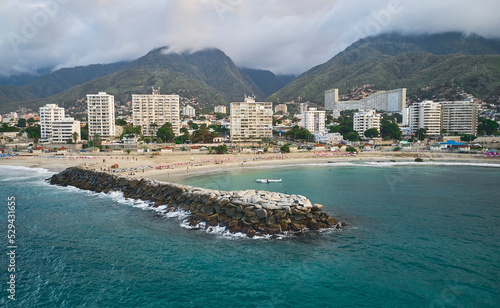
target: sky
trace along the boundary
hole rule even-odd
[[[500,38],[500,1],[494,0],[284,0],[44,0],[1,0],[0,5],[0,76],[9,76],[24,73],[34,73],[39,69],[59,68],[136,59],[156,47],[169,46],[171,51],[197,50],[209,47],[222,49],[239,67],[267,69],[277,74],[299,74],[328,60],[360,38],[394,31],[406,34],[420,34],[453,31],[478,34],[488,38]]]

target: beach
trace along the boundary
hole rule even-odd
[[[496,157],[491,158],[473,154],[436,153],[422,152],[381,152],[371,151],[350,155],[346,153],[309,152],[279,154],[230,154],[216,155],[192,153],[152,155],[146,154],[133,155],[109,153],[101,153],[89,156],[78,156],[74,155],[58,156],[24,155],[0,160],[0,165],[22,166],[32,168],[43,168],[57,173],[69,167],[80,166],[99,171],[104,171],[128,177],[147,178],[170,182],[179,182],[188,177],[194,177],[208,174],[230,172],[236,170],[284,166],[289,166],[364,161],[369,162],[414,162],[416,158],[420,157],[426,162],[432,161],[437,162],[456,162],[467,163],[500,164],[500,158]]]

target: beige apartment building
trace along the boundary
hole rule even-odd
[[[279,104],[275,106],[275,113],[282,112],[284,114],[286,114],[288,111],[287,105],[285,104]]]
[[[133,126],[141,125],[143,135],[148,136],[154,136],[158,128],[168,122],[172,124],[172,128],[175,135],[178,136],[180,128],[180,122],[179,95],[160,95],[159,89],[153,89],[152,94],[133,94],[132,97],[133,119]]]
[[[245,102],[234,102],[230,104],[230,109],[231,129],[230,127],[232,141],[240,141],[244,139],[251,139],[272,138],[272,119],[273,115],[272,104],[271,102],[255,102],[254,97],[245,97]]]
[[[476,135],[477,131],[477,119],[478,117],[477,104],[473,103],[469,101],[447,101],[445,102],[441,102],[442,108],[442,129],[445,129],[448,133],[452,132],[456,132],[460,134],[465,134]]]

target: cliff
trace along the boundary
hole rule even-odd
[[[169,211],[185,210],[190,212],[189,223],[193,226],[203,223],[209,226],[223,226],[232,233],[240,232],[245,233],[250,237],[257,235],[272,235],[296,233],[300,233],[328,228],[341,229],[345,224],[323,212],[321,204],[312,204],[306,197],[298,195],[291,195],[273,192],[251,190],[239,191],[223,191],[200,188],[178,184],[146,179],[137,179],[124,177],[77,167],[72,167],[52,176],[48,181],[53,185],[72,186],[82,189],[99,192],[121,191],[126,198],[139,199],[152,202],[152,206],[166,205]]]

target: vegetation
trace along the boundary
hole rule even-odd
[[[417,130],[415,134],[418,140],[422,141],[423,140],[427,137],[427,129],[425,128],[421,128],[417,129]]]
[[[431,99],[434,95],[451,90],[449,95],[454,95],[458,87],[480,98],[485,98],[490,95],[500,96],[500,46],[497,42],[472,35],[467,37],[457,33],[415,36],[406,36],[395,34],[385,34],[360,40],[328,61],[306,72],[282,89],[267,99],[274,101],[290,101],[300,96],[305,100],[321,104],[324,100],[324,91],[333,88],[338,88],[341,94],[366,84],[372,84],[374,88],[383,90],[403,87],[408,89],[407,96],[413,99]],[[443,99],[454,99],[450,96]]]
[[[9,125],[5,123],[4,122],[0,128],[0,132],[16,132],[20,131],[20,128],[8,126]]]
[[[168,122],[158,129],[156,133],[156,136],[159,140],[160,138],[162,142],[168,142],[172,141],[175,137],[175,135],[172,128],[172,124]]]
[[[347,147],[346,150],[346,152],[353,153],[357,152],[357,150],[353,147]]]
[[[26,123],[27,123],[26,119],[23,118],[19,118],[17,123],[16,126],[22,128],[26,127]]]
[[[351,141],[359,141],[360,139],[360,138],[359,134],[355,131],[352,131],[343,135],[344,139]]]
[[[489,119],[479,118],[479,120],[480,124],[478,125],[477,130],[479,135],[494,135],[496,131],[497,136],[498,134],[498,128],[499,126],[497,122]]]
[[[214,138],[219,136],[220,135],[216,132],[210,132],[208,129],[206,124],[202,124],[200,128],[197,130],[193,132],[192,139],[195,142],[208,143],[212,143]]]
[[[34,144],[37,144],[41,136],[41,130],[40,125],[35,125],[26,128],[25,131],[28,137],[34,140]]]
[[[119,126],[126,126],[127,124],[127,122],[125,120],[121,119],[116,119],[115,124]]]
[[[290,153],[290,144],[287,143],[285,144],[284,145],[280,147],[280,151],[283,153]]]
[[[375,138],[379,136],[379,132],[378,129],[374,128],[369,128],[371,129],[367,129],[364,133],[364,136],[367,138]]]
[[[221,145],[214,147],[211,148],[217,153],[215,154],[223,154],[227,153],[228,150],[226,145],[224,144],[225,145]]]
[[[298,139],[310,141],[309,140],[313,141],[314,140],[314,136],[306,129],[298,126],[299,125],[294,125],[288,132],[284,133],[284,135],[295,140],[300,140]]]
[[[73,143],[76,143],[79,137],[79,136],[78,132],[73,132],[72,135],[72,139]]]

